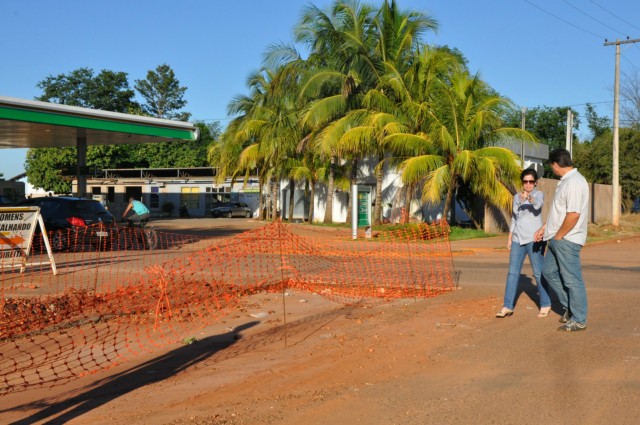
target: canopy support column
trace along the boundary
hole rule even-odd
[[[87,193],[87,176],[86,172],[87,168],[86,164],[87,150],[87,146],[86,133],[84,129],[78,129],[76,145],[77,149],[77,196],[81,198],[85,198]]]

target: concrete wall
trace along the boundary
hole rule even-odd
[[[610,223],[612,218],[612,186],[592,183],[590,183],[590,205],[589,209],[590,223]],[[508,232],[511,217],[509,213],[492,206],[486,204],[484,227],[486,232],[491,233],[495,233]],[[538,183],[538,189],[544,193],[545,202],[543,206],[543,220],[546,220],[553,198],[559,180],[542,178]]]

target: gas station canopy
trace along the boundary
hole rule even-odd
[[[180,141],[196,141],[199,136],[198,128],[190,123],[70,106],[52,103],[26,100],[0,96],[0,148],[35,148],[76,146],[77,153],[78,196],[86,196],[86,176],[81,171],[86,167],[86,151],[88,145],[131,144]]]
[[[76,107],[52,103],[19,99],[0,96],[0,148],[31,148],[77,146],[78,139],[84,139],[87,145],[130,144],[176,141],[189,141],[198,139],[198,129],[190,123]]]

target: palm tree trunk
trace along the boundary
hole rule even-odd
[[[288,221],[291,222],[293,221],[294,206],[295,184],[294,180],[290,178],[289,183],[289,195],[288,216]]]
[[[373,225],[377,225],[381,224],[382,202],[382,192],[383,172],[383,168],[382,163],[384,156],[380,154],[379,161],[379,165],[376,169],[376,195],[373,216]]]
[[[264,206],[263,191],[265,184],[264,178],[261,176],[259,176],[259,197],[258,216],[260,220],[264,220],[266,218],[264,214]]]
[[[277,213],[278,209],[278,201],[279,183],[279,179],[275,179],[272,183],[272,190],[271,197],[272,201],[271,208],[272,206],[271,217],[275,221],[278,217]]]
[[[308,216],[308,221],[311,225],[312,224],[314,219],[314,215],[315,193],[315,187],[316,183],[315,180],[311,180],[310,183],[310,200]]]
[[[414,184],[412,183],[405,187],[404,205],[402,209],[402,213],[400,222],[403,224],[409,223],[410,219],[411,209],[411,205],[414,189]]]
[[[333,223],[333,207],[334,185],[334,177],[335,171],[336,157],[332,154],[330,161],[329,176],[328,180],[327,193],[326,207],[324,219],[324,223],[327,224]]]
[[[449,222],[448,218],[448,214],[452,204],[453,197],[455,190],[457,179],[457,175],[453,175],[448,189],[444,205],[442,218],[448,222]]]

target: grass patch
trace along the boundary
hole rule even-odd
[[[590,243],[607,240],[616,239],[640,235],[640,214],[626,214],[620,216],[619,226],[614,226],[609,223],[605,224],[590,224],[588,228],[588,233],[587,244]]]
[[[474,229],[452,226],[449,236],[449,241],[462,240],[481,238],[485,238],[497,236],[496,234],[492,233],[485,233],[485,231],[481,229]]]
[[[640,235],[640,214],[625,214],[620,217],[620,226],[615,227],[610,224],[590,224],[588,230],[588,236],[587,243],[591,243],[601,241]],[[493,237],[498,235],[494,233],[486,233],[480,229],[473,229],[465,227],[451,226],[449,236],[451,241]],[[417,227],[426,223],[411,223],[409,224],[386,224],[373,227],[373,231],[388,231],[399,230],[408,227]],[[330,224],[318,223],[313,223],[312,226],[332,228],[350,228],[352,225],[345,223],[334,223]]]

